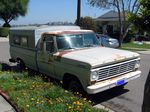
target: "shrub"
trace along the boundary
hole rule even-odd
[[[0,63],[0,72],[2,69],[2,65]]]
[[[135,35],[132,33],[128,33],[126,37],[124,38],[123,42],[128,43],[134,40],[135,40]]]
[[[111,37],[116,39],[119,40],[120,34],[120,32],[116,30],[117,31],[112,32],[114,33],[108,36],[112,36]]]
[[[86,16],[88,17],[81,17],[79,21],[79,26],[84,29],[88,29],[91,30],[96,31],[97,25],[96,27],[96,22],[90,17]],[[77,22],[77,21],[76,20],[76,22]]]
[[[0,30],[0,37],[7,37],[9,33],[9,28],[7,27],[1,27]]]

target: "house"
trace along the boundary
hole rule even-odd
[[[117,12],[113,10],[112,10],[108,12],[95,19],[94,19],[98,24],[102,31],[100,32],[104,33],[108,32],[106,33],[111,33],[112,35],[113,32],[118,30],[119,28],[119,19],[118,12]],[[122,18],[123,20],[123,15]]]

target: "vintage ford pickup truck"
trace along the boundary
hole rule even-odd
[[[75,26],[62,26],[36,27],[19,27],[10,29],[10,53],[11,57],[10,62],[17,62],[21,65],[40,72],[62,81],[64,85],[66,85],[69,89],[74,90],[78,90],[82,89],[89,94],[93,94],[115,87],[123,86],[129,81],[140,77],[141,73],[138,69],[140,66],[140,59],[139,54],[128,51],[114,49],[110,48],[102,47],[96,37],[95,33],[90,30],[83,30],[79,28],[81,27]]]

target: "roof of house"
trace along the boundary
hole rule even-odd
[[[112,10],[108,12],[95,19],[97,21],[118,21],[119,17],[118,16],[118,12],[117,12],[113,10]]]

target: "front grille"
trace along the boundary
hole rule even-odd
[[[98,73],[99,71],[99,76],[98,81],[104,80],[110,78],[122,75],[122,74],[129,73],[129,72],[134,71],[135,63],[136,65],[136,60],[131,60],[133,61],[128,61],[120,63],[115,64],[110,66],[106,66],[100,69],[99,69]]]

